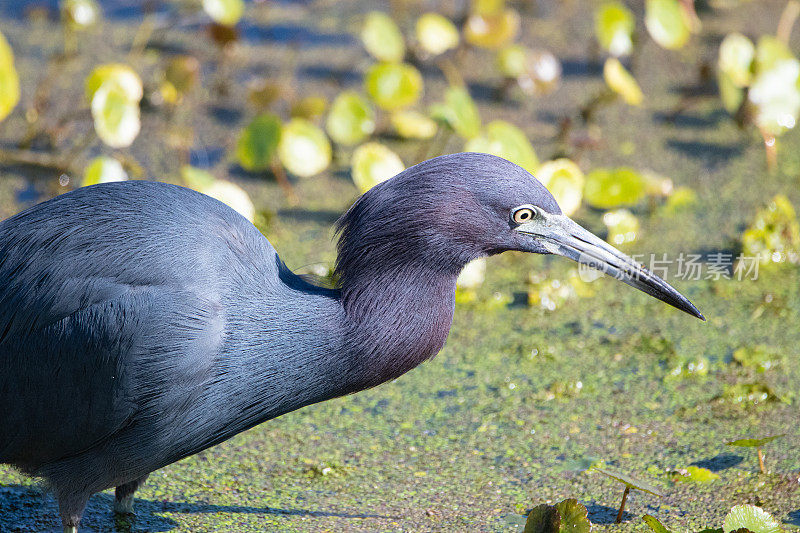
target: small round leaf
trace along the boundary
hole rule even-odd
[[[12,49],[2,33],[0,33],[0,121],[6,118],[18,103],[20,98],[20,86],[19,77],[14,64],[14,58]]]
[[[367,15],[361,34],[361,39],[368,53],[378,60],[388,62],[401,62],[405,55],[405,44],[402,33],[392,18],[384,12],[374,11]]]
[[[371,104],[360,94],[354,91],[344,91],[337,96],[332,105],[326,121],[326,130],[334,142],[345,145],[353,145],[361,142],[375,131],[375,112]]]
[[[245,5],[243,0],[203,0],[203,8],[210,18],[219,24],[226,26],[233,26],[237,24],[241,18],[244,12]]]
[[[130,146],[137,136],[141,128],[139,107],[138,100],[131,100],[129,90],[114,80],[104,82],[95,92],[91,101],[91,111],[94,121],[95,131],[102,141],[109,146],[119,148]]]
[[[501,120],[497,120],[488,124],[483,133],[467,141],[464,150],[468,152],[478,152],[496,155],[517,164],[532,174],[536,173],[539,166],[539,161],[531,144],[524,132],[513,124]]]
[[[539,180],[553,195],[565,215],[570,216],[576,212],[580,206],[582,198],[585,181],[584,175],[578,165],[565,157],[542,164],[535,174]]]
[[[755,46],[750,39],[739,33],[731,33],[724,38],[720,46],[719,52],[718,65],[720,71],[728,76],[733,84],[737,87],[742,88],[748,86],[752,79],[753,63],[755,56]]]
[[[664,48],[669,49],[678,49],[684,46],[690,37],[689,17],[681,6],[678,0],[646,0],[645,24],[647,29],[654,41]]]
[[[438,125],[434,120],[423,114],[417,111],[411,110],[399,110],[392,113],[390,120],[394,129],[400,137],[411,139],[430,139],[435,135],[438,129]]]
[[[469,139],[476,136],[480,133],[481,121],[477,106],[466,88],[462,86],[450,86],[445,93],[445,102],[431,107],[431,113],[433,117],[446,123],[457,133],[463,137]]]
[[[101,156],[93,159],[86,168],[81,186],[86,186],[101,183],[105,183],[123,181],[127,180],[128,176],[120,162],[116,159],[105,156]]]
[[[603,216],[603,221],[608,230],[608,234],[607,241],[612,244],[618,246],[632,242],[636,240],[639,230],[639,221],[631,212],[626,209],[620,209],[606,212]]]
[[[626,103],[633,106],[640,106],[643,100],[643,94],[638,84],[631,74],[625,69],[618,59],[612,57],[606,60],[603,71],[604,78],[608,86],[615,92],[621,96]]]
[[[602,209],[609,209],[621,206],[631,206],[643,199],[646,193],[646,182],[641,174],[632,169],[623,167],[614,170],[608,169],[595,169],[587,175],[584,191],[584,195],[587,201],[591,206]]]
[[[354,152],[352,158],[352,178],[359,190],[363,193],[380,183],[403,171],[405,167],[399,156],[386,146],[375,142],[370,142],[358,147]]]
[[[725,533],[729,533],[741,529],[746,529],[753,533],[782,533],[781,525],[768,513],[759,507],[747,504],[734,506],[726,517],[723,523],[723,529]]]
[[[96,67],[85,80],[85,92],[87,101],[92,102],[96,91],[104,84],[108,82],[115,83],[124,93],[126,98],[132,102],[138,103],[142,99],[143,93],[143,85],[140,77],[132,68],[124,64],[107,64]]]
[[[80,30],[88,28],[96,24],[99,20],[101,16],[101,11],[99,6],[95,0],[65,0],[62,5],[62,16],[65,23],[73,30]]]
[[[464,38],[469,43],[480,48],[499,49],[513,41],[519,31],[521,24],[520,15],[513,9],[509,8],[495,13],[474,13],[468,17],[464,27]]]
[[[496,63],[499,71],[506,77],[511,78],[517,78],[521,76],[525,73],[527,64],[528,50],[524,46],[516,44],[512,44],[499,51],[496,59]]]
[[[258,116],[243,130],[237,142],[236,157],[243,169],[250,171],[259,171],[268,169],[272,162],[281,139],[282,125],[278,117],[269,113]]]
[[[457,47],[460,39],[458,30],[454,24],[447,18],[437,13],[425,13],[416,21],[416,37],[419,44],[422,49],[429,54],[435,56]]]
[[[330,165],[332,152],[329,141],[324,132],[318,127],[305,119],[295,118],[283,126],[278,150],[278,156],[285,169],[299,177],[310,177],[323,171]]]
[[[381,108],[389,111],[411,106],[419,100],[423,90],[423,80],[419,71],[411,65],[399,63],[378,63],[369,68],[365,77],[365,90],[372,100]]]
[[[595,31],[598,41],[603,48],[616,57],[629,55],[632,51],[633,45],[633,34],[635,27],[635,19],[633,13],[623,3],[616,1],[611,1],[601,5],[595,13]]]

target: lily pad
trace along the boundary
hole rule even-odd
[[[773,36],[769,35],[764,35],[758,39],[756,50],[754,69],[756,73],[762,73],[770,70],[782,61],[795,58],[794,55],[785,43]]]
[[[320,173],[330,165],[332,154],[331,146],[325,134],[319,127],[304,119],[294,118],[283,126],[277,151],[280,161],[288,171],[300,177],[309,177]]]
[[[688,15],[684,11],[678,0],[646,0],[645,22],[646,28],[654,41],[664,48],[673,50],[683,47],[689,39],[691,34]]]
[[[210,18],[219,24],[226,26],[233,26],[237,24],[241,18],[244,12],[245,5],[243,0],[203,0],[203,8]]]
[[[67,0],[62,3],[61,11],[64,22],[73,30],[82,30],[93,26],[100,20],[102,13],[100,8],[95,0]]]
[[[126,99],[137,103],[143,98],[143,85],[140,77],[132,68],[124,64],[107,64],[96,67],[85,80],[85,92],[87,101],[91,103],[97,90],[104,84],[109,83],[114,83],[123,91]]]
[[[181,55],[170,60],[164,72],[164,79],[161,90],[162,95],[174,95],[172,96],[165,96],[166,103],[177,103],[196,86],[199,78],[200,66],[199,62],[195,57],[186,55]]]
[[[532,174],[536,172],[539,167],[539,161],[531,144],[524,132],[514,125],[502,120],[496,120],[487,125],[484,132],[466,142],[464,152],[478,152],[492,154],[508,160],[520,166]]]
[[[717,76],[717,82],[723,106],[728,113],[735,115],[740,108],[745,98],[745,91],[734,83],[729,74],[722,71],[718,71]]]
[[[543,163],[535,173],[540,182],[551,192],[565,215],[570,216],[576,212],[581,204],[585,180],[583,172],[574,162],[566,158],[563,158]]]
[[[498,69],[505,77],[512,78],[517,78],[525,74],[528,54],[528,49],[522,45],[516,44],[511,44],[498,52],[496,59],[496,64]]]
[[[130,146],[138,135],[141,127],[139,101],[130,99],[130,91],[115,80],[105,81],[94,93],[91,102],[91,111],[94,121],[94,128],[99,138],[107,145],[116,148],[120,148]]]
[[[93,159],[86,168],[81,186],[86,186],[101,183],[124,181],[128,179],[128,175],[125,171],[121,163],[115,158],[104,156],[100,156]]]
[[[267,170],[273,162],[281,138],[282,126],[280,119],[274,114],[267,113],[258,116],[242,131],[237,142],[236,155],[237,160],[244,169],[253,172]]]
[[[748,100],[756,109],[755,123],[764,130],[774,135],[779,135],[787,130],[795,127],[800,111],[800,60],[792,57],[775,62],[769,69],[758,72],[748,92]]]
[[[781,362],[782,358],[781,354],[763,347],[758,346],[754,347],[743,347],[733,351],[732,359],[742,366],[756,369],[756,371],[761,373],[773,368]]]
[[[779,434],[781,435],[776,435],[759,439],[747,438],[726,442],[726,445],[738,447],[761,447],[768,443],[785,436],[785,434]]]
[[[4,36],[0,32],[0,122],[8,116],[18,103],[20,98],[20,86],[19,77],[14,64],[14,57],[12,49]]]
[[[334,142],[345,145],[353,145],[361,142],[375,131],[375,111],[371,104],[360,94],[354,91],[344,91],[337,96],[332,105],[326,121],[326,130]]]
[[[610,469],[607,467],[595,467],[590,471],[595,471],[605,475],[622,483],[627,487],[649,493],[659,497],[663,497],[663,494],[656,488],[648,483],[636,479],[620,471]]]
[[[753,222],[745,231],[742,237],[743,255],[750,257],[757,257],[762,265],[778,264],[793,259],[792,254],[796,254],[800,247],[800,224],[797,219],[793,206],[785,195],[780,194],[775,196],[769,204],[758,212]]]
[[[688,482],[695,483],[707,483],[719,479],[719,475],[705,468],[694,466],[690,466],[673,471],[671,477],[674,482],[679,483],[684,483]]]
[[[513,8],[506,8],[495,12],[472,13],[468,18],[464,26],[464,38],[471,45],[482,48],[499,49],[513,41],[519,32],[521,21],[519,14]]]
[[[397,134],[401,137],[409,139],[429,139],[435,136],[438,129],[438,124],[434,120],[420,112],[412,110],[399,110],[392,113],[390,119],[392,126]]]
[[[734,86],[741,88],[748,86],[752,80],[755,54],[755,46],[751,40],[745,36],[739,33],[731,33],[724,38],[720,46],[719,53],[718,66],[719,70],[728,76]]]
[[[461,86],[451,86],[446,90],[444,103],[436,104],[431,107],[431,115],[435,118],[443,121],[447,124],[458,134],[465,138],[469,139],[476,136],[480,133],[481,121],[476,104],[465,87]]]
[[[587,508],[575,499],[566,499],[553,506],[545,504],[539,505],[530,512],[525,526],[524,533],[588,533],[591,529]]]
[[[291,117],[301,118],[311,120],[315,119],[323,115],[327,109],[328,103],[326,98],[322,96],[307,96],[292,104],[290,111]]]
[[[618,59],[612,57],[607,59],[604,65],[603,74],[605,80],[608,86],[615,92],[621,96],[626,103],[633,106],[638,106],[642,103],[644,96],[638,84],[635,79],[625,68]]]
[[[460,39],[459,32],[453,22],[440,14],[431,12],[432,13],[426,13],[419,17],[416,23],[416,35],[417,41],[422,49],[429,54],[435,56],[457,47]]]
[[[673,533],[661,524],[656,518],[651,515],[644,515],[642,518],[643,520],[654,533]]]
[[[524,72],[516,78],[521,89],[528,94],[535,95],[542,95],[549,94],[557,88],[561,79],[562,69],[560,61],[550,52],[546,50],[532,50],[527,53]]]
[[[368,53],[378,60],[388,62],[399,62],[403,60],[406,49],[403,35],[394,20],[384,12],[374,11],[367,14],[361,33],[361,39]]]
[[[405,166],[399,156],[386,146],[375,142],[371,142],[358,147],[354,152],[352,158],[352,178],[359,190],[363,193],[379,183],[385,181],[404,170]]]
[[[754,533],[781,533],[782,529],[779,523],[768,513],[759,507],[752,505],[738,505],[733,507],[725,519],[723,525],[723,529],[725,533],[729,533],[744,528]]]
[[[616,1],[603,3],[595,12],[595,33],[601,46],[615,57],[630,55],[633,47],[633,33],[635,29],[635,16],[623,3]]]
[[[199,190],[210,187],[217,180],[209,171],[189,165],[183,165],[180,170],[181,176],[185,184],[192,189]]]
[[[779,401],[778,397],[770,387],[764,383],[760,382],[754,382],[752,383],[739,383],[725,386],[721,398],[724,401],[734,404],[738,404],[747,407],[756,406],[763,403]]]
[[[255,207],[247,192],[237,185],[227,180],[216,180],[208,186],[197,189],[202,193],[218,200],[224,203],[245,217],[248,221],[253,222],[255,215]]]
[[[560,514],[555,507],[547,504],[541,504],[531,510],[528,516],[523,533],[554,533],[560,531],[561,521]]]
[[[365,89],[367,93],[378,106],[386,110],[394,110],[404,108],[412,105],[418,101],[423,91],[423,80],[419,71],[411,65],[400,63],[378,63],[369,68],[365,77]]]
[[[611,209],[617,207],[635,205],[645,197],[646,185],[644,178],[638,171],[625,167],[614,169],[595,169],[587,175],[584,191],[584,197],[591,206],[602,209]]]
[[[614,245],[619,246],[632,242],[636,239],[638,234],[640,225],[638,219],[631,212],[626,209],[620,209],[606,212],[603,216],[603,221],[608,229],[608,242]]]
[[[686,210],[697,204],[697,194],[693,189],[686,187],[677,187],[668,198],[663,208],[663,211],[668,214],[673,215]]]

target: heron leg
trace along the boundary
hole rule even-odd
[[[74,495],[66,497],[58,497],[59,513],[62,520],[63,530],[64,533],[77,533],[79,524],[88,499],[88,497],[78,497]]]
[[[115,490],[115,499],[113,509],[116,514],[134,514],[133,503],[133,496],[136,490],[144,483],[148,476],[146,475],[133,481],[117,486]]]

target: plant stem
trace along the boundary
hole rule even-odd
[[[780,17],[776,33],[777,38],[788,46],[793,26],[800,13],[800,3],[796,0],[790,0],[785,7]]]
[[[759,128],[762,135],[766,154],[767,167],[769,171],[773,171],[777,166],[777,142],[776,137],[762,128]]]
[[[299,199],[294,189],[289,181],[284,169],[280,163],[275,160],[271,165],[271,169],[275,177],[278,184],[284,192],[288,200],[291,205],[298,205]]]
[[[760,472],[762,473],[766,473],[763,456],[763,452],[762,452],[761,448],[757,448],[757,452],[759,464]]]
[[[615,523],[621,523],[624,514],[624,510],[627,498],[630,491],[631,486],[626,486],[623,495],[620,507],[616,518]]]
[[[0,149],[0,165],[5,164],[18,164],[36,166],[44,168],[48,168],[66,172],[70,170],[70,165],[60,158],[50,153],[44,153],[18,149]]]

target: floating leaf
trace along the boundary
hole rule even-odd
[[[95,91],[91,101],[91,111],[94,121],[95,131],[102,141],[109,146],[116,148],[126,147],[131,145],[139,133],[141,126],[138,100],[130,100],[130,91],[113,79],[105,82]]]
[[[495,13],[474,13],[469,16],[464,27],[464,37],[467,42],[478,47],[492,49],[499,49],[514,40],[519,31],[521,24],[520,16],[514,9],[508,8]]]
[[[744,347],[733,351],[732,359],[744,367],[755,368],[757,372],[763,373],[777,365],[783,359],[781,354],[763,347]]]
[[[603,48],[616,57],[629,55],[633,47],[633,34],[635,27],[635,19],[633,13],[623,4],[617,1],[613,1],[602,4],[595,13],[595,31],[598,41]]]
[[[588,512],[585,506],[579,503],[574,499],[567,499],[553,506],[542,504],[536,507],[530,512],[525,526],[524,533],[588,533],[591,529],[591,524],[588,519]]]
[[[96,91],[105,83],[111,82],[117,85],[124,93],[126,99],[137,103],[142,99],[143,93],[143,87],[141,79],[135,71],[129,66],[122,64],[107,64],[96,67],[85,80],[85,93],[88,102],[92,102]]]
[[[237,142],[236,155],[237,160],[244,169],[252,172],[265,170],[270,168],[279,145],[282,133],[282,125],[280,119],[274,114],[267,113],[255,117],[241,133]]]
[[[654,533],[673,533],[661,524],[656,518],[651,515],[644,515],[642,518],[643,520]]]
[[[311,120],[321,116],[325,113],[328,103],[325,97],[319,96],[307,96],[292,104],[290,111],[291,117],[303,118],[306,119]]]
[[[365,76],[365,91],[379,107],[390,111],[410,106],[418,101],[423,91],[423,80],[419,71],[414,67],[408,64],[386,63],[379,63],[370,67]]]
[[[673,215],[690,208],[697,204],[697,195],[693,189],[686,187],[678,187],[672,192],[663,208],[664,212]]]
[[[401,62],[405,55],[405,42],[399,28],[388,14],[378,11],[372,11],[367,16],[361,32],[361,39],[368,53],[380,61],[391,62]]]
[[[537,95],[541,95],[548,94],[557,88],[561,78],[562,70],[561,64],[557,58],[551,53],[545,50],[532,50],[527,53],[524,72],[517,79],[520,88],[528,94]]]
[[[638,84],[631,74],[628,72],[618,59],[612,57],[607,59],[604,65],[603,74],[607,85],[615,92],[621,96],[626,103],[633,106],[640,106],[643,100],[643,94]]]
[[[565,215],[570,216],[576,212],[581,204],[585,180],[583,172],[574,162],[566,158],[562,158],[544,163],[535,173],[536,177],[545,185],[554,197]]]
[[[624,473],[604,467],[596,467],[591,470],[601,473],[618,481],[631,488],[646,492],[659,497],[663,497],[659,490],[653,486],[645,482],[636,479]]]
[[[528,49],[521,45],[517,44],[511,44],[498,52],[496,62],[498,69],[505,77],[512,78],[517,78],[525,74],[528,55]]]
[[[751,83],[753,72],[753,63],[755,56],[755,47],[751,40],[745,36],[739,33],[731,33],[724,38],[720,46],[719,53],[718,66],[719,70],[727,76],[735,86],[741,88],[746,87]]]
[[[164,74],[164,81],[161,90],[162,94],[174,95],[174,101],[171,101],[169,97],[165,97],[165,101],[169,103],[177,103],[181,98],[192,90],[198,82],[200,69],[200,63],[194,56],[183,55],[172,58],[166,68]]]
[[[186,185],[192,189],[199,190],[210,187],[217,179],[208,171],[189,165],[183,165],[180,170],[181,176]]]
[[[725,519],[723,525],[723,529],[725,533],[729,533],[742,529],[746,529],[753,533],[781,533],[782,529],[779,523],[768,513],[759,507],[752,505],[738,505],[733,507]]]
[[[693,466],[688,466],[688,467],[676,470],[672,474],[672,480],[675,482],[707,483],[719,479],[719,475],[705,468]]]
[[[20,84],[18,74],[14,65],[14,58],[12,49],[4,36],[0,32],[0,121],[6,118],[18,103],[20,98]]]
[[[62,16],[66,24],[73,30],[80,30],[88,28],[96,24],[99,20],[101,16],[101,11],[99,5],[93,0],[65,0],[62,5]]]
[[[334,142],[345,145],[357,144],[373,133],[375,129],[375,112],[371,104],[360,94],[354,91],[344,91],[337,96],[332,105],[326,121],[326,130]]]
[[[759,439],[747,438],[726,442],[726,445],[738,447],[761,447],[768,443],[785,436],[785,434],[779,434],[781,435],[776,435]]]
[[[606,212],[603,216],[603,221],[608,229],[608,235],[607,239],[609,243],[619,246],[632,242],[636,239],[639,231],[639,221],[631,212],[626,209],[620,209]]]
[[[95,158],[90,162],[85,171],[83,180],[81,185],[86,186],[101,183],[124,181],[128,179],[128,175],[125,171],[121,163],[116,159],[105,156],[101,156]]]
[[[736,85],[728,74],[720,70],[717,74],[717,81],[723,105],[727,112],[733,115],[737,113],[740,108],[745,97],[745,91]]]
[[[465,152],[478,152],[492,154],[508,160],[520,166],[532,174],[536,172],[539,166],[539,161],[531,144],[524,132],[514,125],[502,120],[496,120],[487,125],[484,132],[477,136],[468,140],[464,148]]]
[[[550,278],[539,273],[532,273],[529,277],[529,285],[527,302],[529,306],[542,308],[547,311],[554,311],[569,302],[585,294],[584,283],[576,273],[571,273],[567,280]],[[558,388],[554,390],[548,390],[544,396],[545,401],[564,396],[564,391]],[[579,294],[577,287],[581,289]],[[582,387],[582,383],[578,388]],[[568,386],[562,383],[561,385]]]
[[[353,180],[359,190],[363,193],[379,183],[387,180],[406,169],[398,155],[384,145],[375,142],[371,142],[358,147],[354,152],[352,158],[352,174]]]
[[[553,505],[541,504],[530,511],[523,533],[556,533],[560,531],[561,521],[560,514]]]
[[[756,108],[755,123],[764,130],[774,135],[779,135],[786,130],[795,127],[800,109],[800,62],[795,57],[778,61],[767,70],[759,72],[753,82],[748,93],[748,99]]]
[[[285,168],[298,177],[309,177],[319,173],[326,169],[331,161],[331,146],[324,132],[318,127],[304,119],[295,118],[283,126],[278,147],[278,157]]]
[[[485,278],[486,266],[486,258],[479,258],[470,262],[463,268],[456,281],[457,287],[461,289],[472,290],[476,289],[481,286]]]
[[[775,196],[769,204],[758,212],[753,222],[745,231],[742,237],[743,255],[750,257],[757,257],[762,265],[767,265],[773,263],[781,263],[787,260],[792,261],[797,261],[797,252],[800,248],[800,227],[793,206],[785,195],[780,194]]]
[[[459,32],[455,25],[448,19],[440,14],[431,12],[432,13],[426,13],[419,17],[416,23],[416,38],[421,48],[428,53],[435,56],[457,47],[459,42]]]
[[[708,359],[703,357],[692,357],[688,358],[676,358],[678,362],[671,362],[671,369],[668,373],[667,378],[673,378],[700,377],[705,376],[708,374],[710,363]]]
[[[602,209],[609,209],[621,206],[633,206],[644,198],[646,190],[645,181],[641,174],[632,169],[625,167],[613,169],[595,169],[587,175],[584,191],[584,197],[591,206]]]
[[[434,118],[444,121],[447,124],[457,133],[463,137],[468,139],[474,137],[480,133],[481,122],[479,113],[476,104],[465,87],[461,86],[450,86],[445,93],[445,102],[442,104],[436,104],[431,107],[431,113]]]
[[[226,26],[233,26],[237,24],[243,15],[245,6],[243,0],[203,0],[203,8],[210,18],[219,24]]]
[[[260,111],[265,111],[274,102],[280,97],[282,90],[280,86],[274,83],[262,79],[252,82],[248,90],[248,102]]]
[[[678,49],[684,46],[689,39],[691,32],[688,17],[681,6],[678,0],[646,0],[645,24],[647,29],[654,41],[664,48],[669,49]]]
[[[411,139],[430,139],[436,134],[438,127],[437,123],[429,117],[417,111],[409,110],[399,110],[392,113],[390,120],[394,129],[400,137]]]
[[[781,62],[790,59],[794,59],[794,55],[785,43],[773,36],[765,35],[758,39],[756,50],[754,69],[757,74],[771,70]]]
[[[758,382],[753,383],[740,383],[726,386],[722,392],[721,399],[730,403],[739,404],[746,406],[754,406],[759,404],[768,402],[779,401],[779,399],[768,385]]]

